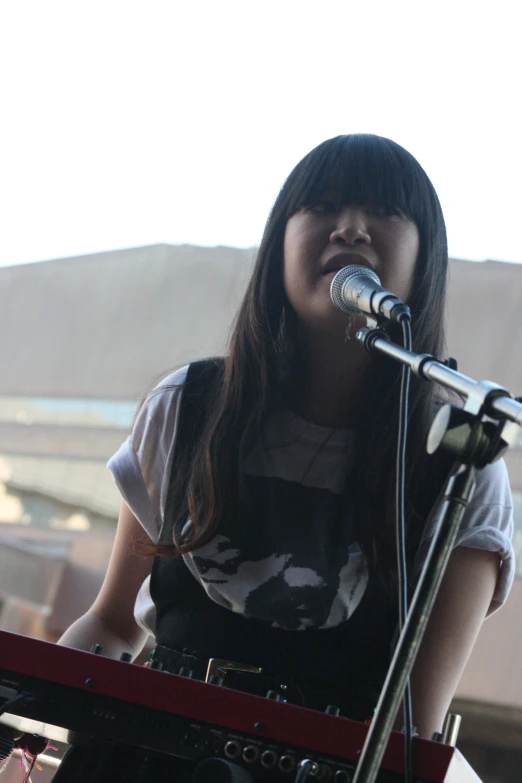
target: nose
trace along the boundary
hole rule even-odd
[[[354,207],[346,207],[338,213],[336,224],[330,236],[330,242],[336,244],[345,244],[350,246],[354,246],[360,244],[371,244],[371,238],[367,221],[367,216],[364,210]]]

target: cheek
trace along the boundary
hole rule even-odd
[[[314,274],[320,262],[321,254],[329,239],[323,227],[315,224],[308,215],[298,213],[288,220],[285,231],[283,247],[285,276],[298,272],[302,274]]]
[[[290,305],[298,313],[302,313],[305,303],[309,301],[316,281],[317,258],[320,254],[316,234],[304,215],[296,214],[287,223],[283,245],[283,286]]]
[[[411,237],[405,255],[406,261],[405,265],[408,271],[408,287],[407,296],[410,295],[414,280],[417,266],[420,247],[419,235],[417,229],[415,229],[414,236]]]
[[[286,286],[301,270],[305,261],[308,242],[306,231],[302,225],[302,221],[299,220],[300,215],[294,215],[287,223],[284,237],[283,250],[283,278]]]
[[[409,298],[413,284],[419,251],[420,243],[417,228],[413,225],[413,229],[405,233],[398,242],[394,267],[395,267],[394,280],[395,291],[396,295],[404,301]]]
[[[306,244],[306,230],[302,223],[299,215],[295,215],[288,220],[285,231],[283,247],[284,253],[284,259],[290,262],[301,253],[303,248]]]

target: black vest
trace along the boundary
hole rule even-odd
[[[273,627],[266,622],[233,612],[212,601],[179,557],[160,556],[155,558],[151,579],[151,595],[157,610],[156,643],[173,649],[193,651],[204,660],[213,657],[261,666],[276,678],[290,679],[323,692],[325,701],[339,705],[347,716],[362,720],[371,716],[381,690],[391,658],[392,644],[397,626],[397,612],[384,602],[376,590],[369,585],[358,607],[348,620],[331,629],[290,631]],[[223,360],[208,360],[190,365],[182,396],[180,416],[164,522],[160,539],[162,543],[172,543],[172,510],[187,506],[187,486],[194,445],[205,423],[215,386],[220,380],[223,368]]]

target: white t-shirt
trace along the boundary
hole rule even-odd
[[[326,428],[306,421],[286,410],[270,416],[244,467],[250,496],[253,500],[247,525],[224,524],[210,542],[183,557],[188,568],[213,601],[231,610],[269,621],[273,626],[300,630],[310,628],[331,628],[348,619],[360,602],[368,582],[367,568],[351,524],[345,482],[353,458],[351,430]],[[121,494],[153,542],[158,542],[167,496],[182,391],[188,368],[184,368],[166,377],[147,398],[136,419],[132,433],[108,463]],[[474,497],[465,512],[456,545],[500,553],[501,563],[496,588],[488,613],[496,611],[506,600],[514,577],[514,556],[511,540],[513,532],[513,506],[505,464],[500,460],[478,472]],[[135,609],[136,620],[144,629],[154,635],[155,613],[147,579],[139,592]],[[430,543],[430,531],[437,520],[436,513],[418,552],[416,567],[421,566]]]

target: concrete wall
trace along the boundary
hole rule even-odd
[[[224,248],[153,246],[0,269],[0,310],[7,332],[2,341],[2,363],[10,372],[0,374],[0,395],[20,395],[132,400],[140,398],[156,377],[192,359],[222,352],[227,333],[252,264],[255,251]]]
[[[1,359],[9,371],[0,375],[0,395],[38,395],[137,400],[158,375],[192,359],[221,352],[231,323],[248,278],[255,255],[255,250],[158,245],[33,264],[0,268],[0,310],[4,327]],[[448,319],[448,352],[459,359],[461,371],[478,379],[488,377],[522,394],[522,331],[519,327],[522,313],[522,265],[493,262],[475,263],[455,259],[450,262]]]

